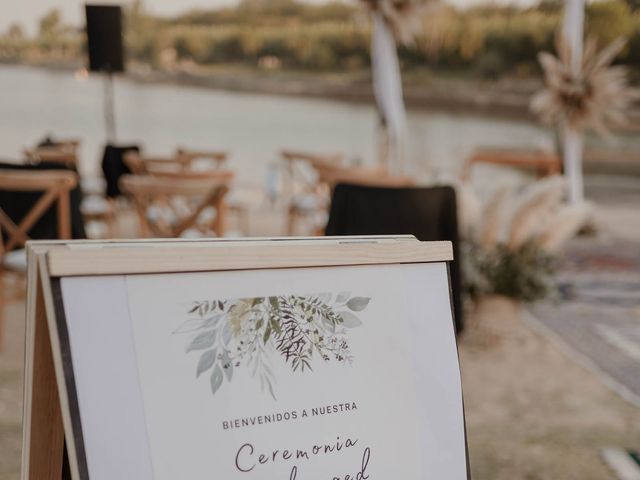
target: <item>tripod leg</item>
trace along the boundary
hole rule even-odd
[[[114,94],[114,80],[112,72],[107,72],[104,83],[104,105],[105,125],[107,133],[107,138],[110,143],[116,142],[115,104],[114,103],[115,99]]]

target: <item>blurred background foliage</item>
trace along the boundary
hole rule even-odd
[[[354,4],[335,1],[322,4],[308,4],[293,0],[243,0],[235,7],[195,11],[171,18],[155,17],[146,11],[141,0],[137,0],[126,10],[126,42],[130,64],[161,70],[185,70],[223,65],[240,65],[254,68],[339,72],[368,70],[369,66],[370,25],[365,11]],[[540,72],[536,59],[538,52],[553,49],[555,32],[562,18],[562,1],[544,0],[534,8],[490,5],[461,10],[445,4],[427,11],[424,18],[424,29],[413,45],[399,48],[403,71],[430,70],[493,79],[509,76],[523,78],[539,76]],[[42,17],[37,35],[27,36],[20,25],[13,25],[0,35],[0,62],[82,64],[84,35],[78,30],[65,25],[57,10],[51,10]],[[640,0],[604,0],[590,3],[587,8],[587,33],[596,36],[603,45],[619,36],[627,37],[630,42],[618,61],[636,69],[640,66]]]

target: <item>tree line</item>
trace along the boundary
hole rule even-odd
[[[147,12],[141,0],[137,0],[125,10],[125,41],[128,61],[158,69],[178,69],[232,64],[258,68],[336,72],[368,70],[370,62],[370,25],[365,11],[354,4],[336,1],[320,4],[308,4],[295,0],[244,0],[234,7],[193,11],[170,18],[154,16]],[[490,78],[505,76],[530,77],[540,73],[536,58],[540,50],[553,50],[556,31],[562,20],[562,1],[544,0],[534,8],[519,8],[511,6],[480,6],[463,11],[447,5],[425,11],[422,29],[412,45],[400,46],[400,59],[403,70],[434,70]],[[0,61],[83,63],[85,47],[83,30],[66,25],[56,9],[41,17],[37,36],[27,36],[19,25],[12,25],[0,38]],[[604,45],[618,36],[629,38],[629,45],[618,60],[634,68],[640,64],[640,14],[634,1],[602,0],[587,5],[586,31]]]

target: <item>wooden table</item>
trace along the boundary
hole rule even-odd
[[[489,164],[516,168],[531,169],[535,170],[538,177],[542,177],[562,173],[562,163],[558,155],[554,153],[531,149],[482,148],[475,151],[473,155],[469,157],[465,164],[462,175],[464,179],[469,179],[473,166],[480,164]]]

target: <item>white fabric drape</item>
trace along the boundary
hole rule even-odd
[[[386,148],[382,149],[381,156],[391,172],[396,173],[402,173],[403,167],[404,146],[406,134],[406,114],[403,97],[399,64],[396,45],[391,29],[380,12],[373,12],[372,57],[373,88],[384,131],[386,135]]]
[[[583,133],[571,126],[566,124],[563,129],[563,157],[565,172],[569,185],[569,199],[572,204],[584,202],[583,169],[582,165],[583,147]],[[571,67],[574,73],[578,73],[581,69],[581,65],[583,53],[585,4],[583,0],[566,0],[564,16],[563,33],[571,52]]]

